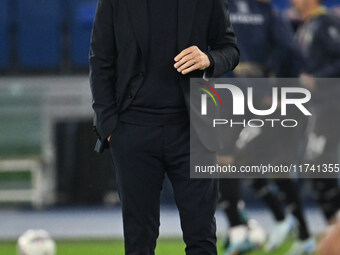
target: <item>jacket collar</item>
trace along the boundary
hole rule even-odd
[[[148,55],[149,43],[149,30],[147,0],[126,0],[130,19],[137,41],[141,49],[144,61]],[[182,50],[188,46],[187,44],[189,40],[191,34],[194,18],[197,2],[199,0],[178,0],[178,51]]]

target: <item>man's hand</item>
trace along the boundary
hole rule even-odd
[[[207,55],[200,50],[197,46],[192,46],[188,48],[183,50],[180,54],[175,57],[175,62],[176,62],[174,66],[177,70],[177,71],[182,73],[184,75],[193,71],[198,70],[203,70],[207,69],[210,65],[211,64],[209,59]]]
[[[111,134],[107,139],[108,142],[110,142],[111,138]]]

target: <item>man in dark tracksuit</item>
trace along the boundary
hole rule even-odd
[[[308,131],[308,140],[306,148],[305,162],[316,165],[321,164],[335,164],[339,163],[339,146],[340,138],[339,134],[340,124],[340,106],[339,101],[340,91],[340,87],[338,83],[331,80],[320,80],[316,82],[314,78],[340,78],[340,18],[331,13],[325,8],[321,6],[321,0],[292,0],[293,4],[303,17],[304,21],[298,30],[296,35],[296,39],[305,57],[305,66],[302,80],[307,87],[312,91],[312,109],[313,117],[309,124]],[[311,180],[315,192],[314,197],[318,201],[327,220],[331,221],[340,207],[340,192],[338,184],[338,177],[334,175],[334,178],[316,179]]]
[[[131,255],[150,255],[154,253],[159,232],[160,194],[164,175],[167,174],[172,184],[175,198],[180,214],[183,237],[186,244],[186,254],[207,254],[216,255],[216,227],[214,215],[217,202],[218,183],[216,179],[190,179],[190,157],[196,155],[190,153],[190,142],[196,144],[195,149],[203,157],[212,164],[216,161],[215,151],[219,144],[212,144],[197,135],[190,137],[189,108],[190,89],[189,84],[191,77],[217,77],[233,69],[238,64],[239,52],[229,20],[226,1],[220,0],[99,0],[93,27],[90,55],[90,79],[95,115],[95,125],[98,136],[96,150],[100,152],[105,148],[110,148],[117,175],[118,189],[122,205],[125,245],[125,253]]]

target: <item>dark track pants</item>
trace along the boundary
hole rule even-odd
[[[181,225],[183,233],[183,238],[186,244],[186,255],[216,255],[216,225],[214,216],[217,204],[218,184],[217,179],[190,179],[190,129],[188,123],[160,126],[147,126],[132,124],[124,122],[120,122],[112,135],[110,143],[111,152],[116,170],[118,189],[122,205],[125,243],[125,255],[153,255],[159,233],[160,203],[160,196],[164,175],[167,174],[173,186],[175,200],[180,213]],[[194,147],[205,157],[215,163],[215,153],[206,150],[202,145]]]

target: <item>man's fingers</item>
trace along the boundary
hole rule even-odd
[[[196,63],[198,64],[193,65],[186,69],[181,72],[183,75],[187,74],[193,71],[197,70],[201,67],[201,63]]]
[[[176,61],[174,62],[178,62],[179,61],[184,57],[192,52],[193,51],[189,51],[187,48],[186,50],[184,50],[179,54],[176,56],[174,60]]]
[[[192,46],[190,47],[185,49],[179,54],[174,58],[175,62],[177,62],[183,58],[185,56],[193,52],[197,47],[196,46]]]
[[[177,55],[174,60],[177,62],[181,59],[186,55],[190,54],[193,50],[192,47],[188,47],[190,48],[187,48],[181,51],[180,54]]]
[[[191,66],[196,64],[197,62],[192,58],[190,59],[178,68],[177,71],[180,72],[183,70],[184,70]]]
[[[208,61],[205,61],[203,55],[206,57],[204,53],[201,52],[197,46],[192,46],[186,49],[185,49],[179,54],[174,59],[176,63],[174,65],[178,72],[181,72],[182,74],[186,74],[198,69],[203,70],[206,68],[207,64],[204,63]]]
[[[175,68],[177,69],[181,67],[181,66],[187,62],[191,62],[193,59],[197,59],[199,56],[199,52],[195,52],[197,51],[193,52],[190,52],[192,53],[188,54],[181,59],[176,63],[174,65]]]
[[[176,63],[175,62],[174,66],[177,70],[179,68],[184,64],[191,61],[194,58],[193,54],[189,54],[187,55],[182,58]]]

